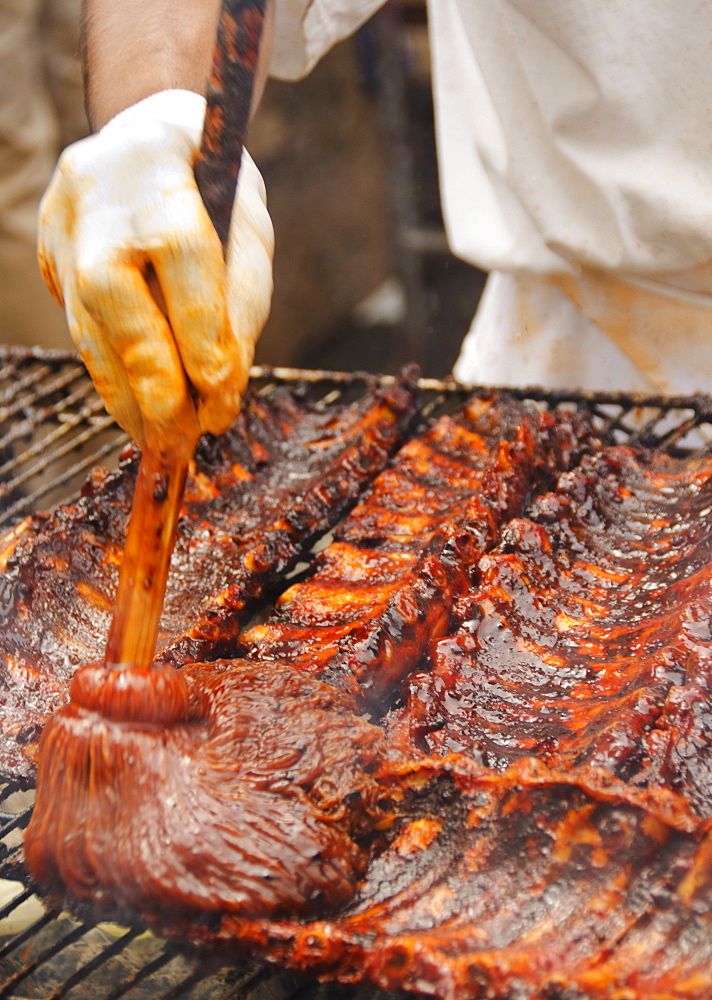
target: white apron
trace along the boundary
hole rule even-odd
[[[703,272],[676,276],[680,282],[687,276],[689,288],[658,281],[643,285],[599,272],[583,272],[578,276],[514,275],[496,272],[489,276],[479,308],[453,370],[456,378],[466,384],[488,384],[656,393],[679,395],[712,391],[712,301]]]
[[[712,256],[712,5],[692,0],[428,0],[441,195],[446,229],[453,253],[493,274],[455,370],[462,380],[629,389],[712,390],[712,326],[708,321],[708,269]],[[378,0],[276,0],[276,38],[272,73],[290,78],[305,74],[331,45],[352,31],[381,4]]]

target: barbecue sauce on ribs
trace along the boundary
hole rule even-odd
[[[407,372],[390,387],[368,385],[356,401],[322,409],[281,388],[266,397],[248,392],[238,422],[225,434],[200,440],[186,488],[158,638],[160,660],[177,665],[234,654],[234,639],[256,605],[308,549],[311,542],[344,514],[399,442],[416,406],[412,373]],[[50,515],[36,515],[0,541],[0,774],[29,783],[34,779],[38,738],[49,716],[66,703],[72,676],[79,665],[99,660],[104,653],[138,463],[136,451],[129,450],[118,473],[94,472],[79,502],[62,506]]]
[[[407,443],[336,532],[334,540],[318,557],[306,579],[290,587],[277,602],[273,616],[241,637],[239,648],[248,659],[281,659],[350,691],[359,702],[382,715],[385,703],[398,692],[398,683],[421,662],[428,644],[447,632],[454,603],[470,591],[472,578],[483,552],[497,543],[503,523],[522,512],[524,503],[562,467],[591,435],[587,428],[574,428],[567,417],[556,423],[513,400],[479,396],[453,416],[443,417],[424,435]]]
[[[502,769],[522,757],[534,755],[555,767],[594,764],[635,782],[677,789],[702,816],[712,816],[712,718],[710,714],[712,574],[712,467],[709,460],[684,464],[661,455],[637,454],[628,448],[613,448],[586,457],[576,469],[561,476],[557,489],[536,499],[525,518],[513,519],[505,528],[500,545],[480,560],[478,587],[460,607],[465,619],[458,629],[435,645],[432,671],[413,677],[407,706],[391,720],[393,735],[402,725],[408,729],[406,739],[433,753],[463,752],[493,768]]]
[[[153,692],[185,690],[187,713],[177,721],[136,724],[133,712],[93,723],[93,705],[86,704],[86,692],[104,697],[89,666],[76,672],[70,707],[48,722],[43,737],[62,753],[40,755],[37,808],[25,839],[26,858],[36,878],[52,892],[59,888],[84,916],[129,919],[137,912],[150,922],[171,920],[175,927],[210,927],[218,914],[298,914],[349,900],[358,876],[364,872],[369,855],[359,842],[387,817],[378,804],[378,788],[372,773],[384,754],[384,732],[354,715],[347,695],[280,664],[253,664],[232,660],[187,667],[179,672],[169,666],[154,668]],[[36,823],[43,796],[60,796],[59,807],[44,812],[41,824]],[[110,697],[113,712],[121,701]]]
[[[346,983],[366,978],[384,989],[409,989],[451,1000],[474,997],[525,1000],[708,1000],[712,992],[712,841],[710,703],[710,553],[712,458],[674,459],[628,448],[605,448],[566,415],[539,415],[505,398],[485,397],[406,446],[338,530],[334,544],[281,599],[272,617],[240,639],[248,660],[184,668],[192,692],[193,730],[183,756],[193,776],[179,785],[201,795],[200,768],[211,743],[219,743],[217,768],[247,828],[221,840],[221,825],[195,805],[195,816],[210,829],[198,864],[199,884],[184,881],[182,863],[200,835],[159,825],[169,844],[149,833],[153,867],[136,855],[118,856],[105,808],[88,824],[81,862],[61,846],[44,881],[94,904],[139,910],[159,931],[202,944],[247,947],[256,955]],[[294,763],[308,748],[318,776],[337,774],[326,816]],[[150,793],[164,782],[159,755],[148,760],[145,823],[156,822]],[[217,888],[209,857],[236,876],[230,892]],[[122,839],[139,843],[128,811]],[[293,704],[277,693],[285,682],[297,693]],[[319,723],[299,711],[317,700]],[[238,721],[243,683],[249,720]],[[268,792],[267,814],[253,806]]]

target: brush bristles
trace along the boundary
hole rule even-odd
[[[248,915],[307,912],[320,904],[335,905],[349,898],[367,858],[358,841],[382,819],[372,772],[383,750],[383,732],[352,714],[347,697],[298,672],[273,664],[248,664],[233,660],[227,669],[219,663],[183,669],[190,693],[190,721],[167,726],[110,721],[73,704],[58,714],[46,728],[42,738],[36,809],[26,835],[26,859],[39,884],[57,900],[66,893],[99,909],[136,913],[155,923],[200,917],[223,911]]]

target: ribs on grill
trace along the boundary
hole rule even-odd
[[[318,408],[283,388],[265,398],[254,392],[247,394],[239,421],[225,436],[201,438],[186,488],[158,640],[158,653],[163,661],[178,665],[232,653],[232,642],[256,605],[321,535],[350,507],[399,442],[415,408],[415,390],[411,371],[386,388],[368,384],[354,403]],[[0,732],[0,773],[28,783],[34,779],[38,739],[47,718],[67,701],[70,681],[78,665],[103,658],[138,462],[136,451],[129,450],[118,473],[95,472],[77,503],[61,506],[56,512],[28,519],[0,542]]]
[[[139,910],[157,930],[202,944],[246,947],[259,956],[346,983],[366,978],[384,989],[404,988],[451,1000],[461,997],[623,1000],[709,1000],[712,990],[712,722],[710,715],[712,457],[677,459],[626,447],[605,447],[566,414],[540,415],[505,398],[481,397],[403,448],[339,528],[334,543],[280,599],[271,617],[238,639],[242,658],[184,668],[192,712],[205,728],[201,755],[143,761],[136,796],[112,813],[117,796],[98,794],[89,825],[42,838],[55,848],[34,862],[49,888],[102,913]],[[245,825],[213,823],[204,844],[200,766],[219,769]],[[196,822],[152,805],[160,793],[170,802],[170,775],[175,766],[193,767]],[[226,851],[243,860],[229,891],[220,876]]]
[[[407,443],[335,534],[334,542],[318,556],[307,579],[289,588],[278,601],[271,619],[241,636],[238,648],[247,659],[280,659],[353,693],[358,704],[382,714],[385,700],[397,693],[399,681],[421,662],[427,645],[448,630],[453,604],[471,590],[471,578],[484,552],[497,542],[502,524],[522,511],[524,504],[590,439],[590,430],[563,417],[557,422],[510,399],[500,400],[492,396],[476,398],[455,415],[442,417],[426,434]]]

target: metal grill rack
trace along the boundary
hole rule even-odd
[[[44,350],[0,347],[0,531],[39,509],[45,510],[76,495],[89,471],[97,465],[114,466],[128,438],[109,417],[81,362],[71,353]],[[533,401],[542,408],[587,410],[603,439],[612,443],[628,442],[663,448],[673,453],[695,450],[712,440],[712,398],[708,396],[682,397],[647,396],[515,388],[510,390],[516,397]],[[277,384],[290,383],[325,408],[361,391],[366,383],[392,381],[390,376],[259,367],[252,369],[253,382],[266,394]],[[471,391],[448,380],[420,379],[424,399],[420,422],[424,426],[440,413],[460,405]]]
[[[387,994],[371,988],[316,984],[286,971],[268,969],[248,959],[226,966],[200,961],[179,947],[136,928],[84,924],[65,914],[55,918],[44,912],[33,895],[33,886],[22,866],[22,832],[30,819],[32,793],[0,780],[0,880],[4,895],[0,900],[0,1000],[39,1000],[43,998],[79,1000],[204,1000],[393,1000],[406,994]],[[48,509],[77,495],[89,471],[97,465],[115,466],[128,439],[106,413],[81,362],[71,353],[0,347],[0,535],[30,513]],[[529,400],[540,408],[587,411],[604,442],[641,444],[680,454],[705,448],[712,439],[712,398],[703,396],[673,398],[533,389],[511,389],[516,397]],[[260,393],[269,394],[277,384],[287,384],[325,409],[360,394],[367,383],[392,381],[388,376],[255,367],[252,381]],[[472,392],[451,381],[420,380],[422,402],[415,433],[429,425],[440,413],[452,411]]]

